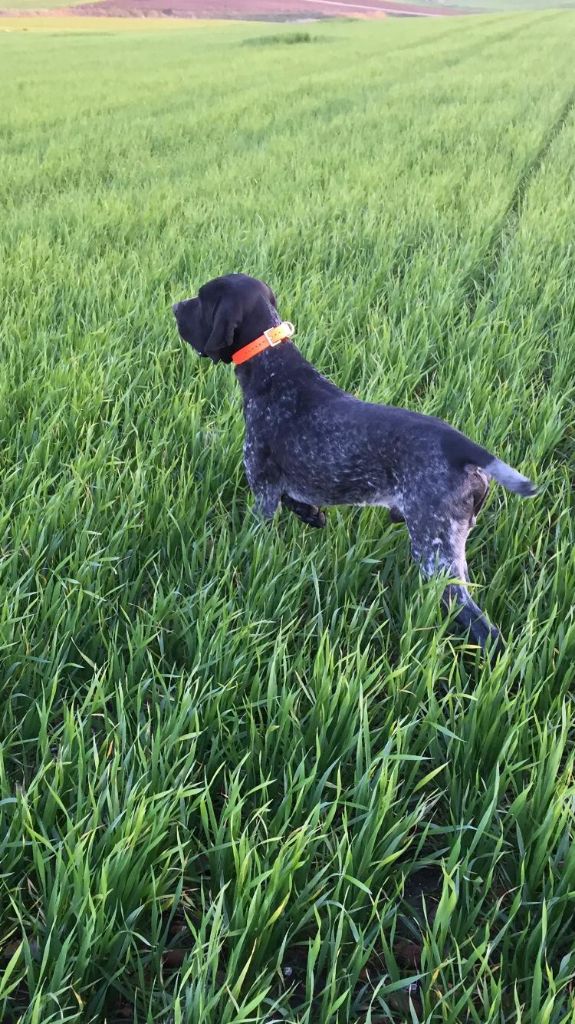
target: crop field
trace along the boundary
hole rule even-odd
[[[28,12],[34,12],[38,10],[49,10],[55,8],[73,7],[77,4],[77,0],[46,0],[6,0],[2,5],[0,11],[2,15],[2,20],[0,20],[0,32],[5,31],[6,27],[4,21],[4,12],[6,8],[9,13],[21,11]]]
[[[249,24],[117,32],[115,22],[68,34],[66,18],[39,32],[0,32],[0,356],[0,1019],[6,1024],[161,1022],[172,1024],[415,1024],[567,1024],[574,1021],[575,961],[574,735],[575,575],[572,474],[575,451],[575,14],[541,13],[439,21],[328,22],[296,27]],[[284,512],[269,526],[256,519],[241,464],[243,423],[239,390],[230,367],[208,365],[179,341],[169,306],[215,275],[241,270],[269,281],[305,355],[350,392],[444,417],[542,485],[530,502],[495,487],[472,535],[468,557],[478,599],[508,640],[500,660],[486,661],[441,612],[439,583],[423,583],[410,559],[407,533],[381,509],[331,509],[326,531],[310,531]]]
[[[129,37],[142,34],[177,34],[184,30],[188,31],[192,23],[187,19],[145,17],[137,19],[122,17],[93,18],[85,17],[79,18],[70,14],[58,15],[56,21],[53,15],[46,13],[36,14],[32,16],[20,15],[0,17],[0,47],[2,43],[2,33],[32,33],[55,38],[61,38],[69,34],[94,37],[110,37],[125,34]],[[216,22],[193,21],[193,26],[196,33],[201,26],[209,24],[212,28]]]

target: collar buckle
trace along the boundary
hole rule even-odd
[[[231,358],[232,362],[237,366],[242,364],[270,347],[276,347],[285,341],[289,340],[295,333],[295,326],[289,322],[283,322],[278,325],[270,328],[252,342],[235,352]]]
[[[289,322],[282,322],[280,325],[267,329],[263,333],[270,346],[275,347],[287,338],[291,338],[295,332],[295,329],[293,324]]]

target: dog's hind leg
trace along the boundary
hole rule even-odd
[[[282,496],[282,504],[291,511],[303,522],[313,527],[322,528],[326,526],[326,515],[320,508],[294,499],[288,494],[284,493]]]
[[[467,481],[469,485],[472,504],[472,514],[470,520],[470,528],[475,525],[476,519],[487,498],[489,492],[490,482],[486,474],[478,467],[470,465],[466,467]]]
[[[442,601],[447,608],[454,606],[456,610],[455,620],[464,632],[468,632],[471,637],[483,650],[488,640],[493,641],[496,651],[501,650],[503,646],[500,632],[495,626],[491,625],[482,610],[473,600],[465,584],[455,583],[449,583],[443,594]]]
[[[426,577],[438,574],[448,575],[454,581],[447,584],[442,599],[445,606],[456,609],[455,621],[483,649],[491,639],[499,650],[502,644],[499,630],[491,625],[480,607],[473,601],[467,586],[469,579],[465,551],[466,540],[476,514],[484,500],[488,484],[487,480],[477,479],[477,473],[469,471],[466,477],[465,485],[457,494],[448,494],[442,502],[421,503],[406,510],[406,520],[412,543],[412,554]]]
[[[454,581],[448,583],[442,595],[442,602],[448,608],[456,608],[455,621],[483,649],[490,638],[500,644],[501,640],[498,629],[490,624],[484,613],[471,597],[467,584],[469,580],[464,548],[467,531],[461,539],[461,523],[452,523],[448,528],[448,532],[455,535],[456,541],[443,537],[422,537],[415,531],[410,530],[413,554],[425,576],[446,574]]]

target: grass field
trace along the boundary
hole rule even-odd
[[[122,35],[102,22],[95,33],[1,34],[0,261],[1,546],[0,551],[0,1018],[4,1023],[109,1022],[360,1024],[399,1022],[562,1024],[573,1021],[575,922],[573,698],[575,556],[571,475],[574,455],[575,193],[574,16],[567,13],[443,22],[328,23],[310,28],[311,42],[287,46],[278,26],[244,25]],[[271,528],[256,522],[243,474],[241,402],[231,369],[203,364],[178,341],[169,306],[213,276],[233,269],[269,280],[306,356],[354,393],[443,416],[543,484],[542,495],[530,503],[496,489],[473,534],[469,559],[481,602],[509,639],[508,651],[493,667],[447,628],[436,585],[422,584],[409,559],[408,536],[381,510],[331,510],[327,531],[308,531],[284,513]]]

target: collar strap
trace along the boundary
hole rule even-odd
[[[265,331],[256,339],[236,352],[232,356],[232,360],[236,365],[240,365],[270,347],[274,347],[291,338],[295,332],[294,325],[286,321]]]

